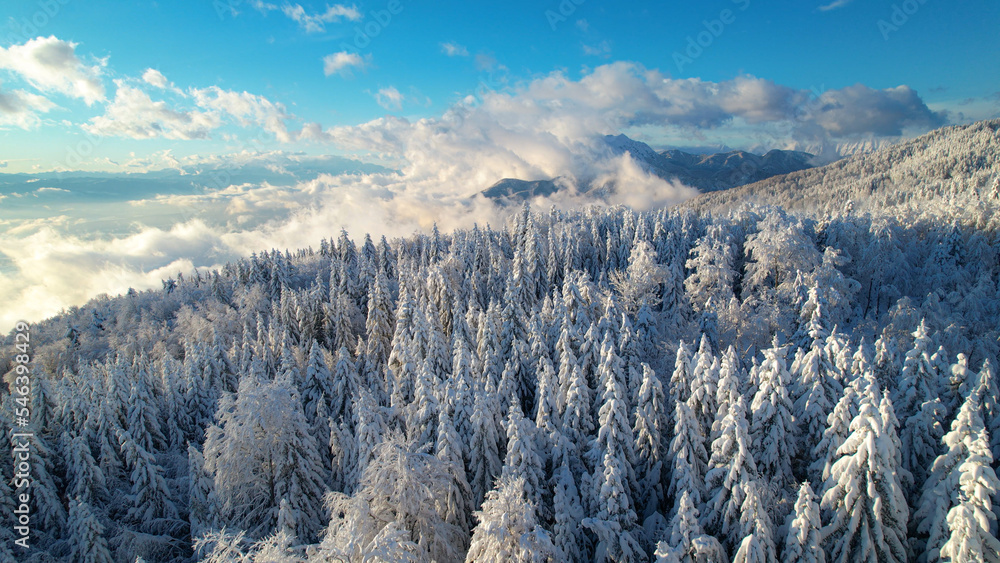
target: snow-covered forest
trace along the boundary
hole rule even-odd
[[[932,133],[899,156],[899,146],[789,176],[704,198],[685,206],[639,213],[622,207],[573,211],[520,209],[503,225],[389,240],[342,232],[310,249],[264,251],[218,271],[180,274],[157,290],[97,300],[32,327],[33,535],[28,561],[351,561],[589,561],[638,562],[1000,561],[997,527],[1000,450],[1000,237],[997,232],[999,121]],[[0,463],[0,502],[8,515],[15,509],[10,460]],[[825,195],[813,188],[836,177],[883,177],[882,183],[857,180]],[[13,561],[12,529],[0,526],[0,559]],[[0,369],[13,378],[13,337],[6,338]],[[11,398],[5,388],[0,424],[12,428]],[[891,197],[918,205],[887,205]]]

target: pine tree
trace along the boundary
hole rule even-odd
[[[201,453],[192,443],[188,445],[188,474],[189,486],[188,517],[190,525],[190,533],[192,538],[196,538],[215,527],[215,519],[218,508],[215,503],[214,486],[211,475],[204,469],[204,458]]]
[[[789,376],[785,363],[786,348],[778,346],[776,341],[773,346],[764,352],[765,359],[758,372],[758,389],[751,404],[752,420],[750,428],[753,456],[762,477],[783,488],[792,480],[791,459],[796,447],[792,414],[793,407],[788,395],[787,387]],[[762,543],[764,538],[758,538]]]
[[[436,427],[439,409],[436,380],[429,361],[425,360],[420,365],[414,387],[414,401],[407,406],[406,426],[408,439],[418,447],[422,447],[433,444],[437,431]]]
[[[725,559],[721,544],[714,537],[704,534],[699,521],[699,513],[688,491],[685,491],[679,499],[676,513],[670,525],[669,550],[679,563],[693,563],[697,561],[721,561]],[[661,557],[659,547],[657,557]]]
[[[803,482],[799,490],[793,513],[789,515],[786,526],[787,534],[782,555],[782,560],[788,563],[825,563],[825,554],[821,545],[822,541],[820,511],[816,496],[808,482]]]
[[[332,384],[332,377],[324,357],[321,346],[314,340],[310,347],[301,395],[303,403],[303,409],[306,419],[310,426],[317,430],[316,435],[325,435],[328,431],[322,418],[318,416],[318,404],[321,399],[328,405],[335,399]]]
[[[82,434],[71,438],[69,434],[64,433],[62,438],[65,451],[68,451],[67,468],[67,491],[70,496],[88,504],[93,504],[107,497],[106,480],[102,471],[93,458],[86,436]]]
[[[907,419],[900,437],[902,455],[906,466],[912,468],[913,480],[916,485],[909,497],[911,502],[915,502],[919,499],[920,489],[926,479],[933,461],[937,457],[942,437],[944,433],[942,423],[945,417],[945,408],[940,399],[936,398],[920,405],[919,410]]]
[[[958,480],[959,486],[958,503],[948,512],[947,519],[950,536],[940,550],[940,556],[956,563],[973,562],[995,563],[1000,561],[1000,540],[996,536],[997,518],[992,510],[993,499],[1000,490],[1000,480],[991,466],[993,461],[985,431],[981,429],[970,439],[968,456],[958,469],[960,474]]]
[[[565,443],[566,439],[560,436],[560,453],[554,456],[559,460],[553,479],[554,483],[553,506],[554,516],[552,540],[562,561],[577,561],[585,559],[584,555],[586,550],[581,532],[580,524],[584,516],[583,510],[575,479],[570,467],[568,452],[569,445]]]
[[[705,437],[698,420],[692,409],[684,402],[677,402],[674,416],[675,426],[668,453],[670,466],[669,486],[666,494],[676,503],[684,491],[688,492],[692,497],[692,502],[696,505],[700,505],[705,495],[704,485],[708,456],[705,446]],[[671,514],[676,511],[672,509]]]
[[[546,530],[539,524],[534,505],[524,494],[525,486],[522,479],[506,476],[498,480],[496,488],[490,491],[480,511],[475,512],[479,523],[474,530],[466,561],[472,563],[489,562],[502,563],[512,562],[523,563],[537,563],[555,560],[556,551]]]
[[[928,561],[934,562],[940,559],[941,546],[947,541],[950,534],[948,519],[950,511],[961,503],[961,479],[963,472],[963,467],[973,454],[973,442],[986,431],[981,417],[981,410],[975,394],[970,394],[963,403],[949,431],[942,439],[946,451],[935,459],[925,484],[914,518],[917,523],[916,529],[921,535],[926,536],[926,545],[924,550]]]
[[[354,437],[356,441],[357,449],[356,464],[344,478],[345,482],[345,491],[349,492],[354,490],[374,456],[377,448],[389,431],[380,408],[372,394],[367,389],[361,388],[352,407],[353,417],[357,421]]]
[[[672,410],[677,402],[686,402],[689,396],[692,383],[691,364],[691,354],[686,344],[681,340],[678,345],[673,372],[670,381],[670,407]]]
[[[137,437],[141,444],[147,451],[154,452],[166,446],[167,441],[161,430],[160,423],[160,415],[152,398],[143,369],[131,383],[128,404],[128,427],[133,436]]]
[[[246,530],[251,537],[263,537],[273,530],[277,522],[280,499],[287,498],[295,511],[300,537],[308,542],[320,526],[321,503],[324,487],[319,455],[319,447],[306,422],[300,397],[288,381],[281,379],[260,383],[244,378],[235,397],[220,404],[216,424],[208,430],[204,447],[205,469],[213,476],[222,522]]]
[[[745,485],[758,478],[758,472],[750,450],[750,440],[745,413],[746,409],[744,401],[740,398],[730,406],[730,410],[723,422],[721,434],[712,444],[712,452],[705,478],[707,494],[707,508],[703,518],[705,527],[709,532],[726,539],[725,543],[732,547],[736,546],[742,538],[739,522],[741,507],[745,499]]]
[[[666,465],[668,458],[668,447],[666,436],[669,429],[665,403],[666,399],[659,379],[648,364],[642,363],[643,379],[638,395],[633,433],[636,440],[635,448],[637,459],[636,473],[640,476],[638,506],[644,519],[663,509],[666,498],[666,491],[664,486]]]
[[[1000,388],[991,363],[987,357],[983,362],[974,392],[981,406],[984,420],[984,424],[990,439],[990,447],[995,463],[1000,462]]]
[[[595,558],[599,561],[607,561],[615,563],[631,563],[645,560],[646,556],[636,536],[638,531],[636,525],[637,516],[632,507],[627,485],[627,471],[624,460],[616,456],[612,449],[606,449],[601,467],[602,474],[595,481],[601,486],[596,505],[599,509],[593,518],[584,519],[582,523],[597,535],[598,542]]]
[[[566,437],[573,451],[570,455],[574,475],[578,478],[584,473],[582,454],[586,444],[590,442],[595,428],[591,403],[591,390],[580,367],[575,367],[571,373],[565,401],[566,407],[563,417],[561,433]]]
[[[829,372],[831,367],[824,362],[825,356],[821,347],[813,346],[803,357],[801,363],[797,366],[798,376],[797,386],[799,393],[793,405],[797,424],[801,438],[800,444],[796,451],[808,454],[822,441],[827,424],[828,417],[842,392],[830,383],[836,381]]]
[[[104,527],[93,513],[92,509],[88,503],[76,497],[70,504],[68,527],[70,533],[69,538],[69,549],[72,560],[81,563],[110,563],[114,561],[104,535]]]
[[[469,455],[471,463],[470,472],[474,507],[482,504],[496,477],[500,476],[502,465],[499,455],[499,439],[497,418],[498,412],[494,390],[487,384],[482,392],[476,394],[473,414],[471,418],[472,426],[472,435]]]
[[[822,530],[830,561],[875,560],[893,562],[907,560],[905,543],[908,509],[899,479],[895,471],[894,448],[886,431],[882,416],[877,409],[873,397],[866,396],[863,400],[858,414],[851,423],[851,434],[838,451],[840,456],[831,468],[831,474],[824,487],[821,506],[829,515]]]
[[[721,431],[722,423],[729,410],[730,406],[741,397],[740,389],[741,385],[738,363],[734,347],[730,346],[723,355],[719,367],[719,380],[716,401],[718,408],[715,418],[712,423],[711,432],[709,437],[711,441],[715,440]]]
[[[912,334],[914,338],[913,348],[907,352],[899,378],[896,392],[892,395],[893,403],[899,415],[905,420],[917,412],[923,403],[935,398],[937,371],[935,365],[931,360],[932,344],[925,321],[921,320],[919,326]],[[906,468],[912,470],[911,466]]]
[[[450,469],[453,474],[456,487],[450,489],[452,497],[446,500],[446,520],[459,526],[463,532],[468,533],[471,529],[471,518],[473,507],[471,506],[472,494],[466,475],[464,457],[465,459],[464,445],[455,428],[447,408],[443,408],[438,412],[437,438],[435,448],[435,456],[443,462],[450,464]]]
[[[707,337],[703,333],[698,351],[695,355],[692,362],[691,387],[687,402],[699,419],[699,423],[707,437],[717,414],[717,394],[719,375],[718,361],[713,354]]]
[[[741,509],[740,522],[744,538],[753,538],[749,543],[744,539],[733,561],[755,561],[776,563],[776,548],[773,536],[773,526],[767,509],[764,505],[766,501],[764,488],[758,481],[751,481],[744,486],[745,497]]]
[[[535,447],[535,429],[534,424],[523,416],[519,405],[515,402],[511,406],[508,414],[506,428],[507,443],[505,459],[500,478],[523,479],[525,498],[538,508],[542,497],[542,485],[545,477],[541,461]]]
[[[144,532],[161,535],[168,533],[176,523],[178,513],[163,475],[163,469],[156,461],[153,455],[144,448],[140,442],[136,441],[131,432],[123,430],[120,435],[121,449],[130,473],[131,492],[128,496],[130,503],[127,519],[141,526]]]
[[[637,517],[633,502],[634,478],[631,473],[635,460],[634,438],[629,424],[625,389],[621,367],[622,362],[616,353],[610,332],[607,332],[601,347],[601,365],[599,373],[603,388],[599,430],[591,451],[601,454],[601,460],[594,473],[593,482],[596,494],[591,505],[596,511],[593,518],[585,519],[584,524],[598,535],[597,559],[617,562],[638,561],[646,557],[637,539]]]

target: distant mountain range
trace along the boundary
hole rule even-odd
[[[762,180],[778,175],[811,168],[814,160],[813,154],[799,151],[772,150],[763,155],[737,150],[707,155],[695,154],[673,149],[658,152],[645,143],[634,140],[624,135],[608,136],[602,139],[612,155],[628,154],[649,172],[667,180],[676,181],[706,192],[724,190]],[[521,200],[533,197],[550,195],[561,188],[560,178],[534,180],[530,181],[506,177],[482,192],[485,196],[495,200]],[[582,186],[584,191],[596,186]]]

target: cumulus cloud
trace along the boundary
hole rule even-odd
[[[390,86],[390,87],[380,89],[375,95],[376,102],[382,107],[388,110],[400,110],[404,99],[404,96],[394,87]]]
[[[164,101],[153,101],[148,94],[121,81],[116,81],[117,87],[114,100],[106,107],[103,115],[94,117],[82,127],[94,135],[128,137],[138,139],[146,139],[160,137],[171,139],[184,140],[208,138],[210,131],[220,126],[220,119],[211,113],[194,110],[187,111],[171,109]]]
[[[264,97],[245,92],[239,92],[224,90],[216,86],[203,89],[192,89],[191,93],[198,107],[234,117],[244,127],[254,124],[262,126],[265,130],[274,134],[279,141],[286,142],[292,141],[292,137],[288,131],[285,121],[291,118],[283,105],[272,102]]]
[[[76,43],[60,40],[54,36],[34,38],[21,45],[14,45],[5,49],[0,46],[0,69],[9,70],[19,75],[33,87],[43,92],[57,92],[67,96],[84,100],[88,105],[105,100],[105,89],[100,79],[102,72],[102,65],[86,66],[75,54]]]
[[[927,107],[916,91],[906,85],[881,90],[873,89],[861,83],[838,90],[824,92],[819,98],[811,117],[834,137],[864,134],[872,134],[882,136],[899,136],[906,127],[929,128],[939,127],[946,122],[946,116]]]
[[[469,56],[469,51],[465,46],[452,42],[445,42],[440,44],[443,53],[450,57],[454,57],[458,56],[465,57]]]
[[[385,117],[355,126],[341,126],[325,129],[313,124],[303,129],[302,137],[330,142],[343,149],[399,158],[408,178],[430,178],[477,192],[500,178],[545,179],[562,176],[584,184],[608,171],[599,137],[638,127],[677,132],[689,136],[726,127],[751,131],[763,143],[770,134],[772,144],[785,144],[791,129],[815,142],[863,133],[879,135],[897,134],[902,127],[938,124],[943,117],[931,111],[910,88],[904,86],[886,90],[852,87],[825,92],[817,101],[809,92],[748,75],[717,83],[698,79],[675,79],[633,63],[618,62],[597,67],[577,81],[558,71],[504,91],[486,91],[453,106],[441,116],[412,121],[398,117]]]
[[[142,77],[143,81],[151,85],[161,89],[166,88],[169,83],[164,75],[159,71],[153,68],[149,68],[143,73]]]
[[[345,51],[334,53],[323,57],[324,68],[324,72],[326,76],[337,74],[344,76],[349,76],[352,68],[364,69],[367,65],[367,60],[359,54]]]
[[[34,129],[41,121],[38,114],[49,112],[56,105],[43,96],[19,90],[6,91],[0,90],[0,126],[14,126],[24,129]]]
[[[175,87],[159,71],[148,69],[143,73],[142,82],[170,94],[170,100],[155,100],[133,80],[116,80],[115,98],[105,107],[104,115],[93,117],[83,128],[92,134],[143,139],[160,137],[178,140],[204,139],[210,137],[212,131],[228,123],[234,123],[244,128],[258,126],[271,133],[281,142],[290,142],[297,136],[289,131],[286,121],[294,117],[286,111],[284,105],[255,94],[222,89],[216,86],[204,88],[192,88],[185,92]]]

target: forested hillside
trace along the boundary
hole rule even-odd
[[[702,196],[685,206],[640,213],[624,208],[514,213],[507,225],[386,240],[344,232],[307,250],[269,250],[214,271],[179,274],[157,290],[100,299],[31,327],[32,537],[28,561],[616,561],[1000,561],[996,514],[1000,513],[1000,393],[996,369],[1000,347],[1000,245],[996,217],[1000,121],[939,131],[902,145],[734,190]],[[13,511],[12,461],[0,463],[0,504]],[[13,334],[3,344],[0,368],[13,383],[16,353]],[[0,559],[15,560],[12,526],[2,526]],[[0,419],[11,429],[15,404],[5,388]]]
[[[945,127],[917,138],[871,152],[857,154],[826,166],[799,171],[728,190],[709,194],[688,202],[694,208],[705,210],[735,209],[749,202],[766,205],[777,205],[789,210],[826,214],[843,212],[842,206],[849,202],[858,211],[893,215],[902,220],[914,220],[922,217],[976,224],[994,231],[997,226],[997,210],[1000,205],[1000,120],[990,120],[963,126]]]

